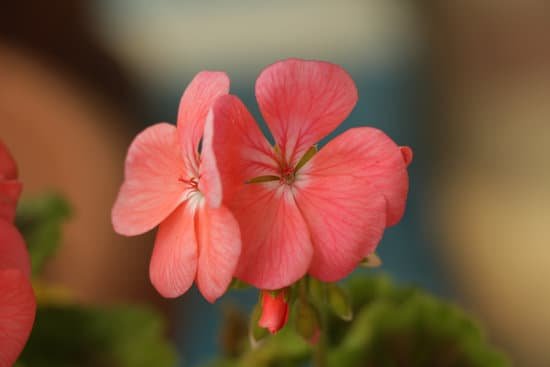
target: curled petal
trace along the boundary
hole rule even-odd
[[[240,225],[242,240],[242,250],[236,275],[240,279],[261,289],[279,289],[290,285],[302,277],[308,270],[313,253],[309,232],[303,217],[297,206],[290,188],[277,182],[246,185],[235,197],[231,202],[231,208]]]
[[[185,170],[185,166],[180,154],[180,146],[178,142],[176,127],[166,123],[159,123],[146,129],[135,138],[130,147],[127,156],[125,166],[125,178],[112,211],[112,221],[114,228],[117,233],[130,236],[147,232],[156,226],[170,214],[185,198],[187,186],[180,180],[188,178],[189,173]]]
[[[0,270],[0,366],[7,367],[13,365],[23,349],[29,337],[34,321],[36,309],[36,303],[32,287],[27,275],[16,269],[9,269],[7,270]]]
[[[403,156],[403,160],[404,160],[406,166],[410,165],[413,159],[413,152],[411,148],[406,146],[401,146],[400,149]]]
[[[1,219],[0,222],[0,271],[6,269],[17,269],[30,280],[31,268],[31,264],[29,255],[23,238],[14,225]]]
[[[205,193],[209,205],[216,207],[220,205],[223,197],[231,198],[234,194],[246,181],[261,176],[278,175],[278,167],[271,148],[259,128],[254,119],[240,100],[236,96],[228,95],[219,98],[214,105],[205,127],[201,168],[201,191]]]
[[[381,238],[387,224],[396,222],[403,215],[408,186],[408,181],[405,163],[400,148],[384,134],[378,130],[370,128],[357,128],[348,130],[330,142],[313,157],[299,172],[296,182],[296,201],[307,222],[314,248],[314,255],[310,270],[311,274],[324,281],[336,281],[348,275],[364,257],[373,252]]]
[[[308,149],[336,128],[349,114],[357,102],[357,89],[352,79],[344,69],[337,65],[325,62],[294,59],[288,59],[274,64],[264,69],[256,81],[256,95],[261,112],[271,131],[277,143],[281,148],[286,160],[293,166]]]
[[[391,226],[399,222],[404,213],[409,185],[408,173],[406,168],[412,157],[412,151],[407,147],[399,147],[384,133],[378,129],[367,127],[361,127],[348,130],[331,141],[312,158],[310,165],[306,164],[302,171],[315,176],[352,176],[358,178],[372,191],[381,193],[387,202],[387,218],[386,225]]]
[[[224,293],[231,282],[239,257],[241,250],[241,244],[239,227],[237,222],[231,213],[226,207],[212,208],[207,205],[202,205],[198,210],[197,217],[198,223],[199,255],[197,274],[197,285],[202,294],[208,301],[212,303]]]
[[[180,103],[178,114],[178,120],[177,124],[180,136],[183,152],[183,158],[194,164],[198,163],[198,148],[199,142],[203,135],[204,124],[209,110],[217,97],[228,93],[230,84],[228,76],[224,72],[206,71],[202,71],[197,74],[189,84],[183,94]]]
[[[176,209],[166,220],[162,222],[157,233],[150,265],[150,278],[153,285],[162,296],[169,298],[174,298],[179,296],[186,292],[191,286],[195,278],[198,258],[198,253],[196,236],[195,231],[195,210],[192,204],[186,202]]]

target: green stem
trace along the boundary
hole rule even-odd
[[[313,355],[314,367],[328,367],[327,352],[327,346],[328,324],[328,315],[326,305],[322,302],[316,306],[319,312],[320,324],[320,332],[319,339],[316,345],[314,346]]]

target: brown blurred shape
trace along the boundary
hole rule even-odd
[[[434,97],[436,112],[430,130],[438,147],[432,158],[438,163],[433,172],[434,189],[438,200],[438,209],[434,214],[432,223],[441,236],[445,258],[461,291],[466,297],[466,305],[489,324],[492,337],[510,352],[519,366],[548,366],[550,359],[547,338],[550,334],[550,249],[550,169],[548,161],[550,153],[550,3],[546,1],[511,1],[469,0],[445,2],[427,1],[428,33],[432,47],[432,67],[436,90]]]
[[[148,260],[153,241],[152,236],[127,239],[114,234],[110,222],[110,210],[122,178],[125,152],[139,125],[137,118],[137,92],[130,79],[120,66],[102,47],[90,30],[86,1],[15,1],[3,3],[0,13],[0,136],[12,151],[18,162],[26,196],[37,194],[49,189],[55,189],[65,194],[73,205],[75,215],[67,225],[62,248],[46,272],[47,280],[66,286],[82,301],[100,303],[119,301],[143,301],[162,304],[161,299],[151,287],[148,277]]]

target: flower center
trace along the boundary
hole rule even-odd
[[[198,187],[200,176],[198,178],[192,177],[188,179],[186,179],[182,177],[179,178],[179,181],[183,183],[187,186],[187,188],[193,191],[198,191]]]
[[[283,169],[282,168],[281,173],[280,182],[285,184],[290,185],[295,181],[295,171],[292,167],[288,167]]]

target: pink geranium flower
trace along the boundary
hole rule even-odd
[[[0,140],[0,218],[6,219],[8,222],[12,222],[15,215],[16,206],[22,189],[22,185],[17,179],[17,167],[12,157],[7,149]]]
[[[12,223],[18,196],[21,190],[21,185],[17,180],[17,169],[15,163],[4,145],[0,141],[0,367],[7,367],[12,366],[23,349],[30,334],[34,320],[36,309],[36,304],[30,280],[31,267],[29,255],[22,237]]]
[[[308,273],[323,281],[336,281],[348,275],[364,257],[372,253],[379,242],[386,227],[396,224],[403,215],[408,188],[408,176],[406,167],[412,158],[410,148],[401,148],[380,130],[367,127],[353,128],[335,138],[313,156],[313,146],[332,131],[349,115],[357,101],[357,90],[350,76],[339,66],[325,62],[290,59],[273,64],[262,71],[256,82],[255,91],[261,112],[275,140],[275,147],[271,146],[246,108],[237,97],[230,95],[220,97],[216,102],[205,128],[204,150],[213,150],[215,158],[205,171],[213,184],[210,199],[212,203],[224,202],[231,209],[240,225],[243,247],[236,273],[237,277],[262,289],[278,289],[290,285]]]
[[[210,194],[208,178],[202,174],[202,160],[207,153],[200,155],[199,146],[208,110],[217,97],[229,93],[229,78],[222,72],[200,72],[192,81],[184,92],[179,107],[177,127],[167,123],[159,123],[148,128],[139,134],[130,146],[125,163],[125,178],[112,211],[112,221],[115,231],[123,235],[131,236],[145,233],[160,224],[150,264],[150,279],[160,294],[166,297],[176,297],[187,291],[195,280],[205,298],[212,302],[223,294],[231,281],[239,257],[241,245],[238,224],[228,209],[220,205],[210,205],[206,200]]]

